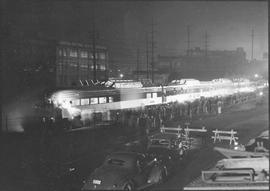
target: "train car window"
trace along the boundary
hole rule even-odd
[[[90,98],[90,104],[98,104],[98,98]]]
[[[147,100],[149,98],[151,98],[151,93],[147,93],[146,96]]]
[[[154,98],[157,98],[157,93],[156,92],[152,94],[153,99]]]
[[[108,101],[109,103],[113,102],[113,97],[108,97]]]
[[[106,97],[99,97],[99,102],[100,104],[105,103],[106,103]]]
[[[87,98],[85,99],[81,99],[81,105],[89,105],[89,99]]]
[[[74,100],[73,99],[71,103],[73,106],[77,106],[80,105],[80,100],[78,99]]]

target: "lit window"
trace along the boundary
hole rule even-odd
[[[63,50],[63,56],[67,56],[67,54],[66,50]]]
[[[100,59],[104,60],[106,58],[105,53],[100,53],[99,56]]]
[[[81,99],[81,105],[89,105],[89,99],[87,98],[85,99]]]
[[[153,95],[153,98],[157,98],[157,93],[153,93],[152,97]]]
[[[109,99],[108,98],[109,103],[113,102],[113,97],[108,97]]]
[[[79,106],[80,104],[80,100],[79,99],[71,101],[73,103],[70,103],[74,106]]]
[[[87,58],[88,55],[86,51],[81,51],[81,57],[83,58]]]
[[[98,104],[98,98],[90,98],[90,104]]]
[[[62,56],[63,52],[60,48],[59,51],[59,56]]]
[[[71,62],[70,61],[69,66],[73,67],[77,67],[79,65],[77,63]]]
[[[105,103],[106,103],[106,97],[99,97],[99,102],[100,104]]]
[[[100,70],[105,70],[105,66],[104,65],[100,65]]]
[[[89,54],[91,59],[93,59],[93,53],[91,53]],[[96,59],[98,59],[98,53],[96,53],[95,56]]]
[[[77,57],[77,51],[75,50],[70,50],[70,57]]]
[[[146,96],[146,98],[151,98],[151,93],[147,93]]]

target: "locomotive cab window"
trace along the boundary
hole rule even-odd
[[[79,106],[80,104],[80,100],[78,99],[74,100],[72,100],[71,103],[73,106]]]
[[[85,99],[81,99],[81,105],[89,105],[89,99],[87,98]]]

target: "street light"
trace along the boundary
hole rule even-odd
[[[124,76],[121,72],[120,77],[121,78],[125,77]]]
[[[254,77],[257,78],[260,76],[257,74],[255,74]]]

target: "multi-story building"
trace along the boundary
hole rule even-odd
[[[80,81],[88,80],[92,80],[94,75],[94,63],[93,46],[86,44],[67,42],[62,41],[57,43],[56,48],[57,55],[56,58],[56,82],[57,86],[73,86],[80,85]],[[95,57],[96,61],[96,80],[107,80],[108,57],[108,53],[106,48],[101,46],[96,46],[96,53]]]
[[[5,40],[4,44],[5,48],[3,52],[3,82],[7,87],[16,89],[16,87],[33,87],[47,85],[51,87],[60,87],[81,86],[80,81],[88,80],[89,81],[93,79],[94,70],[93,69],[93,49],[92,45],[88,44],[77,43],[53,40],[18,38],[14,38]],[[95,47],[96,57],[96,80],[102,80],[107,79],[108,53],[107,48],[98,45]]]

